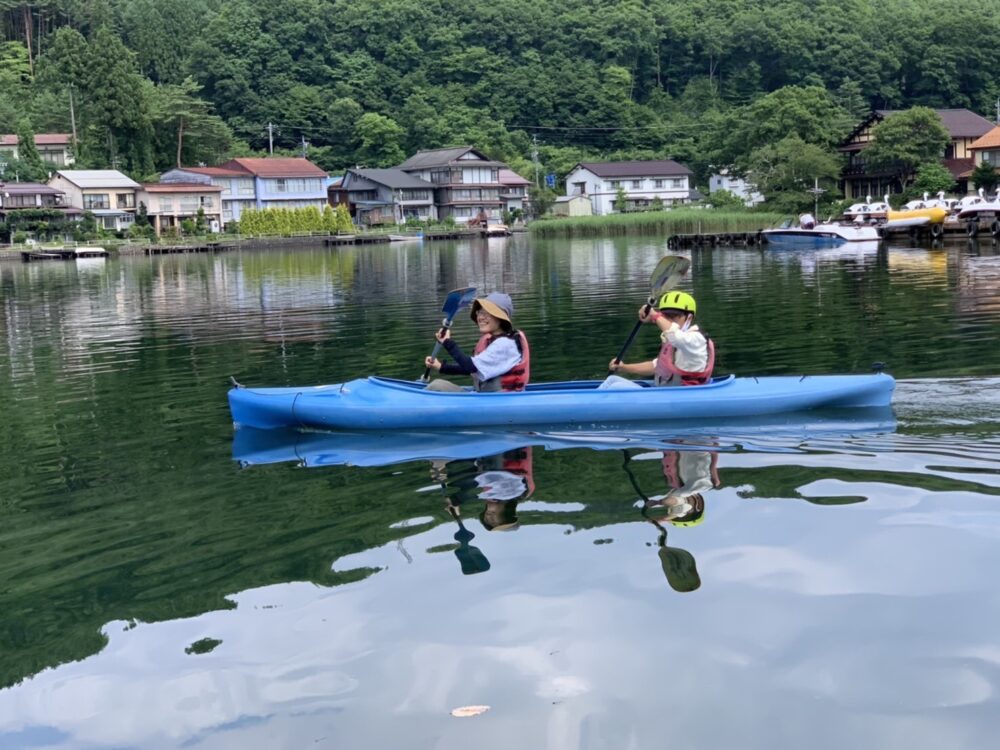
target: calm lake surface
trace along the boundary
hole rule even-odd
[[[939,248],[788,252],[753,249],[698,250],[682,287],[696,294],[702,327],[718,342],[718,372],[744,374],[867,372],[879,360],[899,379],[892,412],[683,429],[652,425],[638,434],[523,433],[479,446],[474,436],[391,436],[396,452],[370,448],[371,436],[234,435],[226,402],[229,375],[254,386],[338,382],[372,372],[410,379],[420,375],[447,290],[468,284],[513,293],[516,321],[532,339],[534,380],[601,377],[633,323],[655,261],[668,252],[659,238],[539,242],[522,236],[487,241],[23,264],[0,264],[0,748],[847,748],[982,748],[995,746],[1000,721],[1000,325],[1000,251],[988,242]],[[673,527],[654,506],[670,489],[670,467],[705,498],[703,523]],[[644,329],[627,359],[654,355],[657,338]],[[471,347],[475,330],[463,313],[454,336]],[[489,705],[485,714],[456,719],[452,708]]]

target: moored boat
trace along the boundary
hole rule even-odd
[[[823,222],[810,227],[798,226],[787,226],[763,230],[761,234],[768,244],[778,247],[831,247],[850,242],[877,242],[879,238],[878,230],[872,225]]]
[[[768,377],[721,377],[699,386],[653,388],[647,381],[632,388],[599,388],[602,381],[575,381],[529,384],[524,391],[487,393],[428,391],[424,383],[373,376],[331,385],[307,387],[260,388],[233,387],[228,395],[233,424],[266,429],[285,427],[376,430],[461,428],[549,423],[569,424],[749,417],[824,408],[858,408],[889,406],[895,380],[886,373],[865,375],[782,376]]]

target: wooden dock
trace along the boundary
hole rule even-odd
[[[78,258],[91,258],[98,257],[103,258],[109,255],[108,251],[102,247],[90,246],[79,246],[81,247],[41,248],[20,251],[22,261],[26,262],[50,260],[74,260]]]
[[[216,252],[222,252],[231,250],[236,246],[235,243],[210,242],[185,245],[150,245],[144,248],[144,253],[148,256],[153,255]]]
[[[689,234],[673,235],[667,239],[667,245],[669,249],[686,249],[721,246],[732,247],[750,247],[764,244],[765,241],[760,231],[754,232],[722,233]]]

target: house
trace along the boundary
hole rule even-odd
[[[528,205],[528,189],[532,183],[512,170],[502,167],[499,171],[499,180],[502,186],[500,190],[500,197],[504,204],[503,210],[510,212],[518,211],[523,214]]]
[[[565,217],[568,216],[587,216],[592,215],[593,211],[591,200],[589,197],[578,194],[577,195],[563,196],[557,197],[554,201],[551,211],[553,215]]]
[[[336,186],[331,186],[331,205],[345,202],[356,224],[366,226],[388,223],[394,224],[403,223],[412,218],[423,221],[437,219],[434,201],[434,184],[399,169],[365,169],[357,168],[348,170]]]
[[[11,183],[0,183],[0,218],[14,211],[26,209],[51,209],[65,214],[69,208],[65,201],[65,192],[44,184],[28,182],[13,182]]]
[[[220,188],[221,220],[223,228],[231,222],[240,220],[242,211],[248,208],[256,208],[254,177],[246,172],[218,167],[181,167],[164,172],[160,177],[160,184],[175,183],[185,185],[196,184],[209,185]]]
[[[220,232],[223,225],[221,195],[224,189],[219,186],[202,182],[183,183],[179,182],[143,184],[138,193],[138,200],[145,206],[147,217],[154,227],[157,237],[165,230],[180,229],[181,222],[187,219],[197,221],[200,211],[205,220],[207,229],[212,232]]]
[[[75,162],[71,149],[72,139],[69,134],[58,134],[47,133],[34,135],[34,142],[42,160],[57,167],[70,166]],[[19,136],[11,134],[0,135],[0,157],[5,154],[14,159],[19,159]]]
[[[306,159],[297,157],[266,157],[262,158],[237,158],[215,167],[179,167],[161,174],[160,182],[212,184],[221,188],[221,211],[223,225],[240,220],[241,213],[248,208],[292,208],[314,206],[322,210],[328,201],[327,190],[330,180],[326,172]]]
[[[971,176],[971,172],[982,163],[987,163],[993,166],[996,172],[1000,167],[1000,125],[998,125],[973,142],[968,148],[973,155],[973,167],[964,175],[967,179]]]
[[[747,182],[745,178],[729,174],[728,170],[724,169],[710,176],[709,183],[709,194],[714,193],[719,190],[724,190],[743,200],[744,204],[749,207],[757,205],[764,201],[764,196],[755,190],[753,185]]]
[[[615,212],[614,205],[619,189],[625,191],[626,211],[647,209],[657,197],[665,207],[690,202],[690,180],[693,174],[690,169],[672,160],[649,160],[644,161],[596,162],[579,163],[566,175],[567,196],[579,195],[590,198],[595,215],[604,215]]]
[[[505,203],[500,194],[504,187],[499,178],[499,169],[506,168],[505,164],[492,160],[482,152],[470,146],[464,146],[418,152],[399,165],[398,169],[433,185],[436,210],[439,219],[451,218],[460,223],[466,223],[484,215],[490,221],[499,223]]]
[[[117,170],[58,170],[48,183],[49,187],[65,192],[67,204],[93,214],[101,227],[108,230],[121,231],[129,229],[134,222],[137,205],[137,192],[141,186]]]
[[[891,110],[875,110],[865,120],[858,124],[838,149],[847,156],[847,164],[842,172],[841,185],[845,197],[849,199],[864,199],[867,195],[878,196],[902,191],[897,174],[891,170],[870,170],[865,163],[863,150],[872,140],[872,131],[877,124],[896,112]],[[973,153],[970,148],[975,141],[995,127],[989,120],[967,109],[940,109],[935,110],[952,138],[945,150],[941,162],[957,180],[959,195],[968,192],[968,176],[973,168]]]
[[[7,237],[17,231],[25,231],[42,235],[58,234],[67,231],[66,220],[77,220],[83,212],[67,205],[64,192],[44,184],[27,182],[0,183],[0,232]]]

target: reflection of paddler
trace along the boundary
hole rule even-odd
[[[662,569],[669,585],[678,592],[691,592],[701,587],[694,557],[687,550],[667,546],[667,530],[663,522],[680,527],[695,526],[703,521],[705,506],[702,492],[721,486],[717,470],[717,453],[706,451],[662,451],[661,467],[670,491],[662,495],[648,496],[643,493],[630,466],[632,456],[625,450],[624,467],[634,489],[643,500],[642,511],[643,517],[659,529],[657,544]]]
[[[485,506],[479,517],[482,524],[488,531],[513,531],[520,527],[516,511],[518,502],[532,495],[535,489],[533,477],[532,450],[530,446],[488,458],[479,460],[485,466],[490,466],[490,470],[481,473],[475,478],[481,490],[478,496],[486,501]]]
[[[454,553],[460,562],[463,574],[468,575],[488,571],[491,564],[479,549],[469,544],[475,535],[463,526],[460,507],[465,503],[477,499],[485,500],[485,506],[478,518],[488,531],[510,531],[520,527],[516,512],[518,501],[534,493],[531,447],[527,447],[469,462],[455,462],[460,465],[457,471],[447,472],[448,462],[432,462],[431,476],[440,483],[446,500],[446,509],[460,527],[454,538],[460,543]]]

